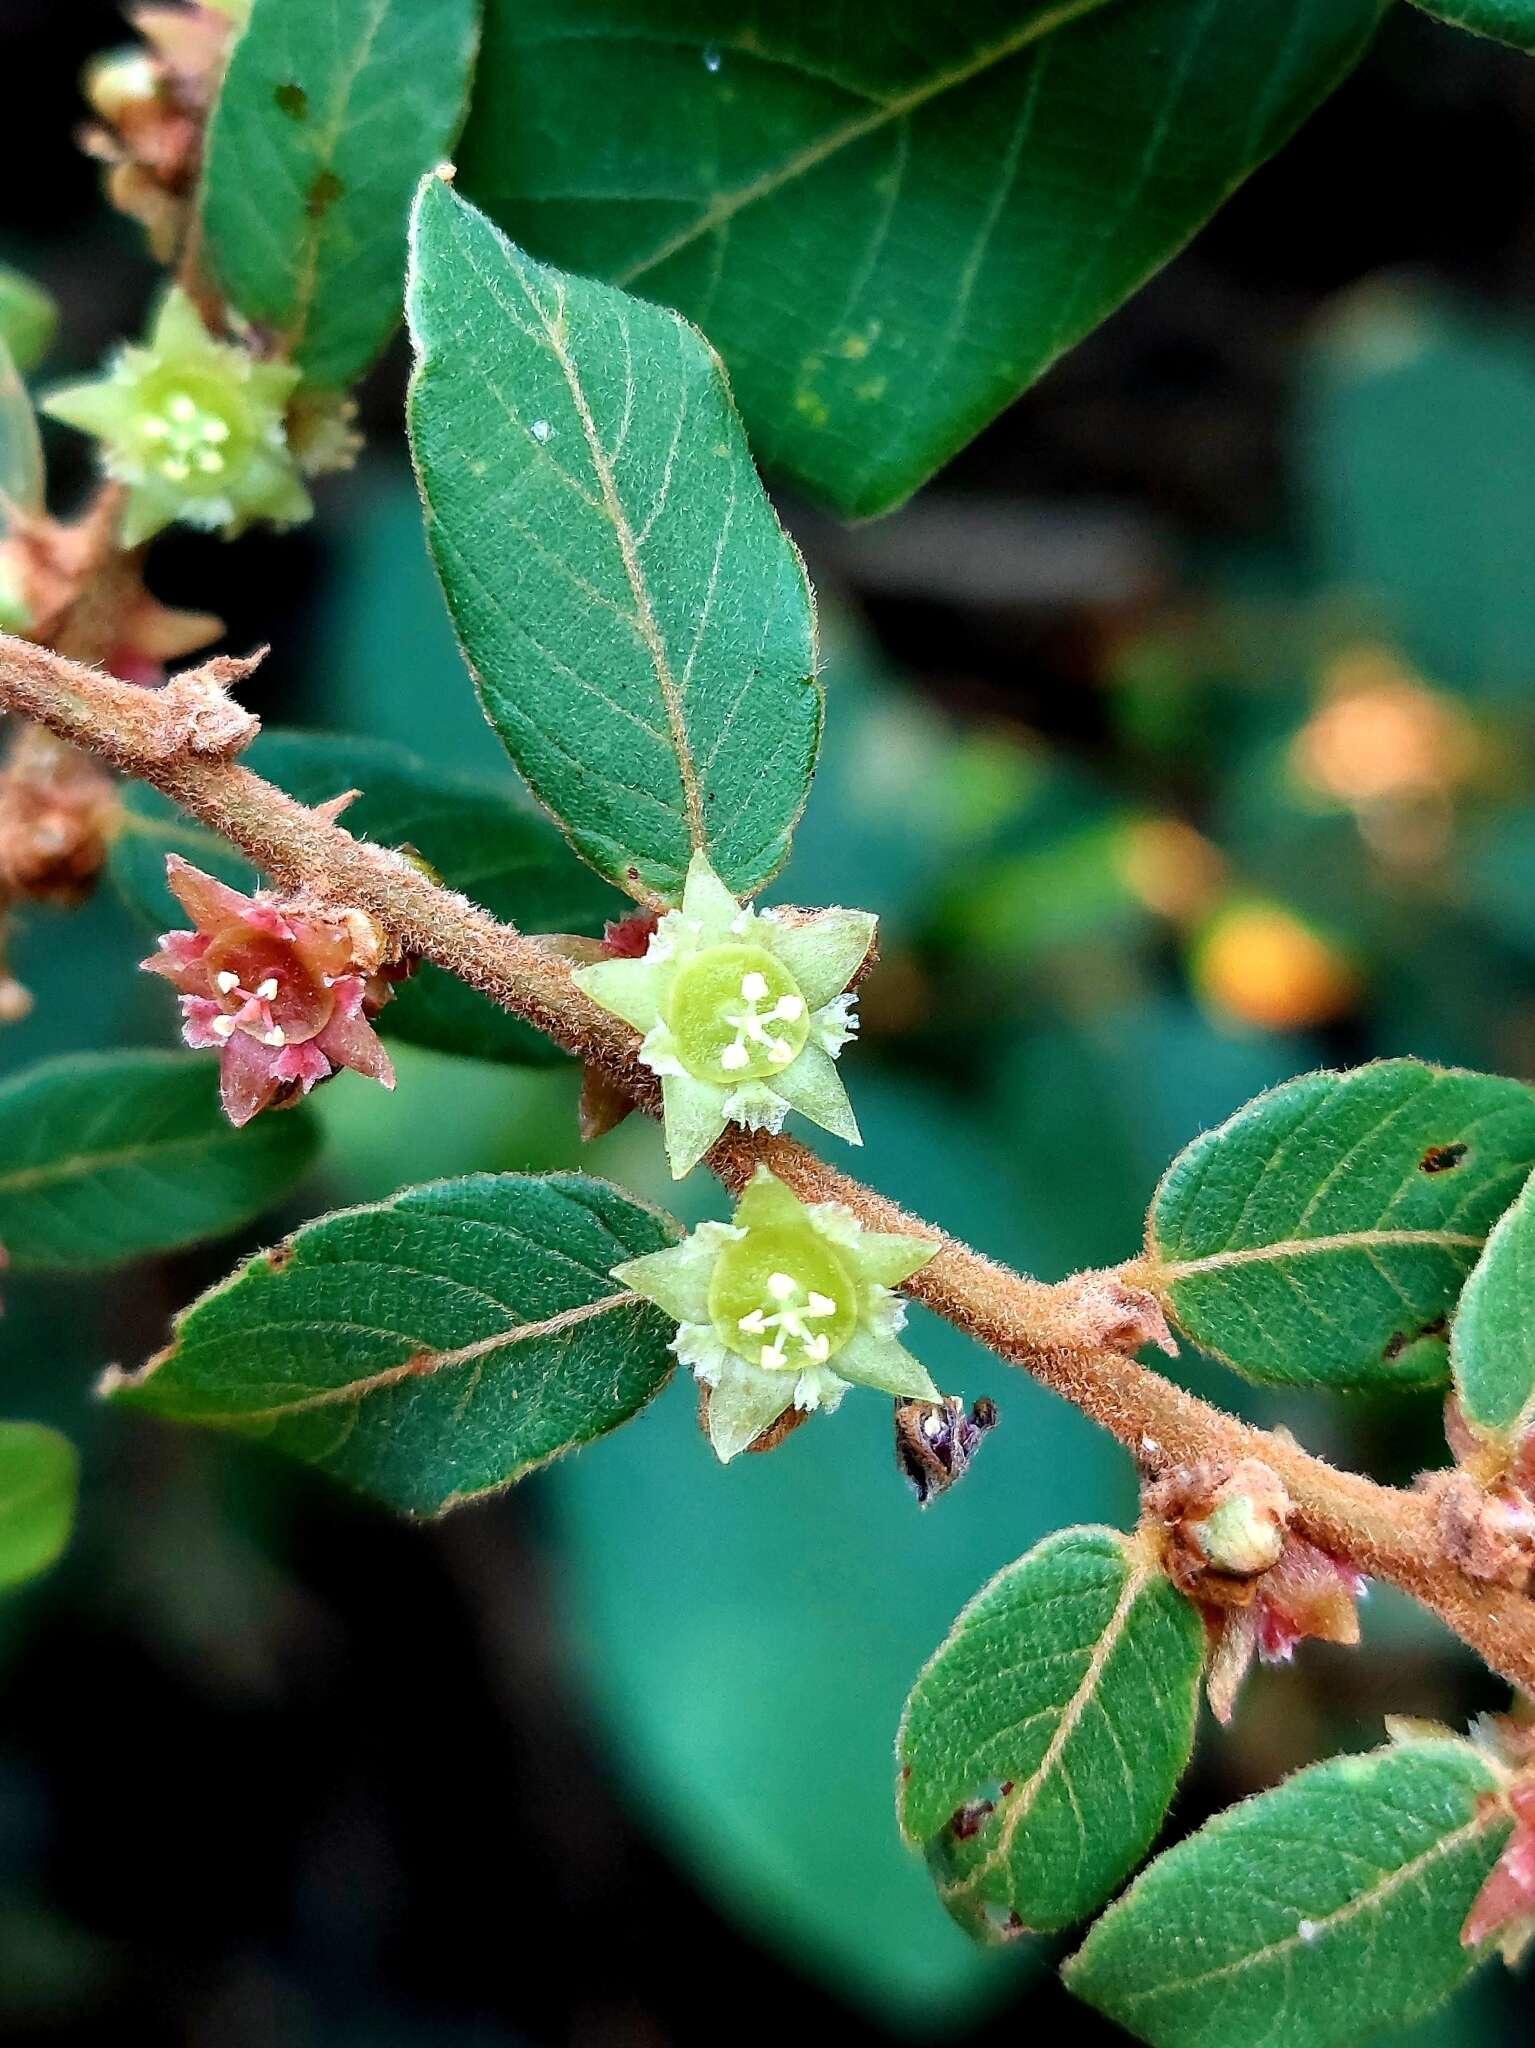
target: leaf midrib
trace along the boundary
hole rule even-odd
[[[681,228],[616,275],[615,282],[626,287],[647,272],[728,223],[741,211],[818,167],[836,153],[949,92],[961,88],[996,65],[1015,57],[1036,41],[1117,0],[1061,0],[1059,5],[952,69],[941,72],[822,135],[771,170],[731,192],[717,195],[689,226]]]
[[[1242,1265],[1268,1263],[1288,1258],[1365,1248],[1422,1245],[1448,1249],[1479,1250],[1486,1242],[1485,1235],[1453,1232],[1435,1228],[1367,1229],[1300,1239],[1278,1240],[1267,1244],[1226,1250],[1183,1261],[1157,1262],[1156,1277],[1165,1284],[1209,1272]]]
[[[171,1154],[188,1150],[199,1151],[229,1145],[237,1140],[234,1131],[214,1130],[178,1138],[146,1141],[111,1151],[71,1155],[63,1161],[22,1168],[0,1176],[0,1194],[8,1194],[81,1178],[100,1171],[162,1159]]]

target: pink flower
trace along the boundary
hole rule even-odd
[[[245,896],[172,854],[167,861],[168,884],[193,921],[193,929],[167,932],[143,968],[164,975],[179,990],[185,1043],[220,1052],[222,1104],[230,1122],[239,1128],[262,1109],[286,1107],[344,1066],[393,1088],[393,1065],[368,1021],[390,997],[388,947],[373,921],[357,910],[316,909],[263,892]]]
[[[1367,1592],[1367,1580],[1356,1568],[1301,1538],[1291,1536],[1278,1563],[1257,1579],[1250,1604],[1205,1610],[1214,1640],[1206,1688],[1212,1709],[1223,1725],[1231,1720],[1238,1692],[1256,1654],[1266,1663],[1289,1662],[1298,1644],[1308,1638],[1351,1647],[1360,1641],[1357,1602]]]
[[[1504,1959],[1512,1966],[1535,1936],[1535,1775],[1516,1782],[1508,1795],[1516,1826],[1507,1847],[1477,1897],[1462,1932],[1462,1943],[1475,1948],[1494,1936],[1499,1937]]]

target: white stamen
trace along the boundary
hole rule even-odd
[[[803,1348],[808,1362],[818,1365],[825,1363],[830,1356],[830,1339],[823,1333],[813,1338],[804,1340]]]
[[[269,976],[258,985],[256,995],[259,1000],[269,1002],[278,995],[278,982],[276,976]]]
[[[771,1274],[766,1282],[767,1290],[774,1300],[784,1302],[794,1295],[797,1290],[796,1282],[791,1276],[780,1271]]]
[[[803,998],[797,995],[788,994],[779,998],[772,1015],[781,1021],[796,1021],[802,1016],[805,1007]]]
[[[282,1048],[286,1043],[286,1034],[282,1027],[276,1025],[262,1036],[262,1043],[274,1048]]]
[[[166,412],[170,419],[181,424],[189,423],[196,417],[198,409],[192,397],[186,393],[177,393],[169,399],[166,406]]]
[[[212,1027],[213,1033],[220,1038],[228,1039],[232,1036],[236,1028],[234,1019],[226,1016],[222,1016],[213,1020]]]
[[[199,470],[207,474],[218,474],[225,468],[225,458],[216,451],[209,449],[197,453],[196,462]]]
[[[230,994],[238,985],[238,975],[230,970],[222,970],[215,977],[215,984],[221,993]]]
[[[168,480],[175,482],[185,482],[190,474],[190,464],[184,459],[178,456],[172,456],[164,459],[160,465],[162,473]]]
[[[768,992],[768,984],[766,978],[759,972],[749,972],[743,978],[741,985],[741,992],[744,999],[749,1002],[758,1002],[764,999]]]
[[[203,439],[210,443],[221,443],[229,439],[230,429],[227,422],[215,416],[206,416],[201,423],[200,432]]]
[[[805,1314],[812,1318],[822,1318],[833,1315],[837,1312],[837,1304],[834,1299],[815,1291],[810,1291]]]
[[[781,1369],[787,1364],[786,1353],[776,1344],[762,1346],[759,1363],[765,1369]]]
[[[738,1039],[722,1048],[720,1055],[720,1065],[727,1070],[734,1071],[747,1067],[749,1061],[749,1055],[745,1045]]]
[[[169,433],[168,423],[156,414],[145,418],[140,424],[140,432],[143,438],[150,440],[164,439]]]
[[[762,1308],[758,1307],[738,1319],[738,1328],[747,1334],[759,1335],[765,1331],[767,1324]]]
[[[785,1039],[770,1040],[768,1046],[768,1057],[771,1064],[776,1067],[782,1067],[792,1062],[795,1056],[793,1048]]]

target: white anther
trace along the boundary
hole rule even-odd
[[[227,1040],[232,1036],[236,1028],[235,1020],[231,1017],[221,1016],[213,1021],[211,1028],[216,1036]]]
[[[238,986],[238,975],[230,970],[222,970],[215,975],[215,985],[221,993],[228,994],[234,991]]]
[[[196,418],[198,409],[192,397],[186,393],[177,393],[167,401],[166,412],[170,419],[181,424],[186,424]]]
[[[286,1034],[282,1027],[276,1025],[262,1036],[262,1043],[274,1048],[282,1048],[286,1043]]]
[[[222,419],[211,415],[204,418],[200,427],[201,438],[210,443],[221,443],[229,439],[230,429],[228,423]]]
[[[796,1021],[802,1016],[805,1006],[802,996],[787,994],[779,998],[772,1014],[777,1019],[784,1021]]]
[[[770,1274],[766,1284],[768,1292],[775,1301],[784,1302],[797,1292],[797,1284],[791,1276],[780,1271]]]
[[[756,971],[745,974],[741,984],[741,992],[744,999],[754,1003],[763,1000],[768,992],[768,982],[762,974]]]
[[[795,1056],[794,1049],[785,1039],[775,1039],[768,1042],[768,1059],[773,1066],[782,1067],[792,1062]]]
[[[225,467],[225,458],[215,450],[205,449],[196,454],[196,467],[205,474],[216,474],[222,472]]]
[[[279,984],[276,976],[268,976],[257,986],[256,995],[259,1000],[269,1002],[277,997]]]
[[[140,432],[143,438],[150,440],[164,439],[169,433],[168,423],[158,415],[150,415],[140,422]]]
[[[830,1340],[824,1333],[813,1338],[803,1340],[803,1348],[807,1361],[816,1365],[824,1364],[830,1356]]]
[[[177,456],[164,458],[160,466],[162,473],[170,482],[185,482],[190,474],[190,464],[184,459]]]
[[[734,1071],[746,1067],[749,1062],[749,1054],[742,1040],[738,1039],[723,1047],[720,1054],[720,1065],[727,1070]]]
[[[834,1299],[815,1291],[810,1291],[805,1312],[806,1316],[813,1318],[822,1318],[836,1314],[838,1305]]]
[[[759,1335],[765,1333],[767,1321],[761,1308],[757,1307],[738,1319],[738,1328],[747,1334]]]
[[[760,1353],[760,1365],[766,1369],[782,1369],[787,1363],[786,1355],[778,1343],[768,1345],[764,1345]]]

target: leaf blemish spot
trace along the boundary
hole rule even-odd
[[[296,121],[304,121],[308,115],[308,98],[304,89],[297,82],[286,82],[277,86],[273,95],[275,104],[282,113]]]
[[[320,172],[311,184],[306,199],[306,211],[311,218],[317,218],[342,197],[345,190],[344,182],[332,171],[327,169]]]
[[[1433,1174],[1452,1169],[1466,1160],[1469,1148],[1464,1142],[1445,1145],[1430,1147],[1423,1155],[1419,1163],[1421,1172]]]

